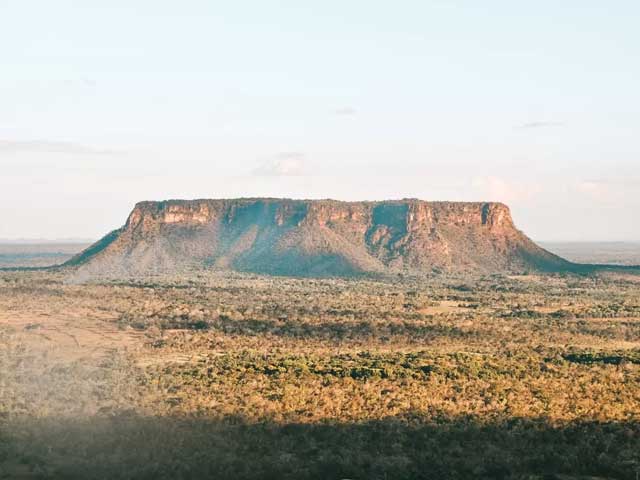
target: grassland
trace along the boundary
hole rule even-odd
[[[606,478],[635,479],[640,469],[640,277],[610,273],[593,276],[506,276],[312,280],[211,273],[127,281],[105,281],[79,285],[68,283],[64,272],[0,272],[0,478],[119,478],[360,479],[449,478]]]

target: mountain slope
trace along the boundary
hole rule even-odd
[[[487,272],[558,271],[570,268],[572,264],[539,247],[514,226],[508,207],[499,203],[428,202],[414,199],[376,202],[343,202],[331,200],[258,199],[176,200],[137,203],[122,228],[112,232],[67,263],[85,273],[115,276],[175,272],[204,267],[270,274],[316,276],[392,272]]]

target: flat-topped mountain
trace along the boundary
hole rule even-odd
[[[329,200],[301,200],[260,198],[232,199],[175,200],[137,203],[122,228],[114,231],[66,263],[89,274],[124,275],[176,272],[194,268],[226,269],[267,274],[314,276],[404,272],[422,273],[441,272],[497,272],[558,271],[569,269],[572,264],[538,246],[514,226],[508,207],[501,203],[430,202],[413,199],[386,201],[348,202]]]

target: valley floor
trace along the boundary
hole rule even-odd
[[[180,277],[74,285],[62,272],[0,272],[0,478],[237,478],[241,479],[566,478],[607,478],[636,479],[640,468],[640,277],[610,273],[594,276],[442,277],[377,280],[297,279],[209,273]]]

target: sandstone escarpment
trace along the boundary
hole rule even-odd
[[[380,272],[487,272],[556,271],[568,268],[571,264],[539,247],[515,227],[508,206],[498,203],[428,202],[414,199],[376,202],[344,202],[329,200],[260,199],[178,200],[137,203],[124,226],[108,235],[66,264],[87,272],[111,275],[130,275],[166,272],[195,268],[229,269],[268,274],[303,275],[345,275]]]

